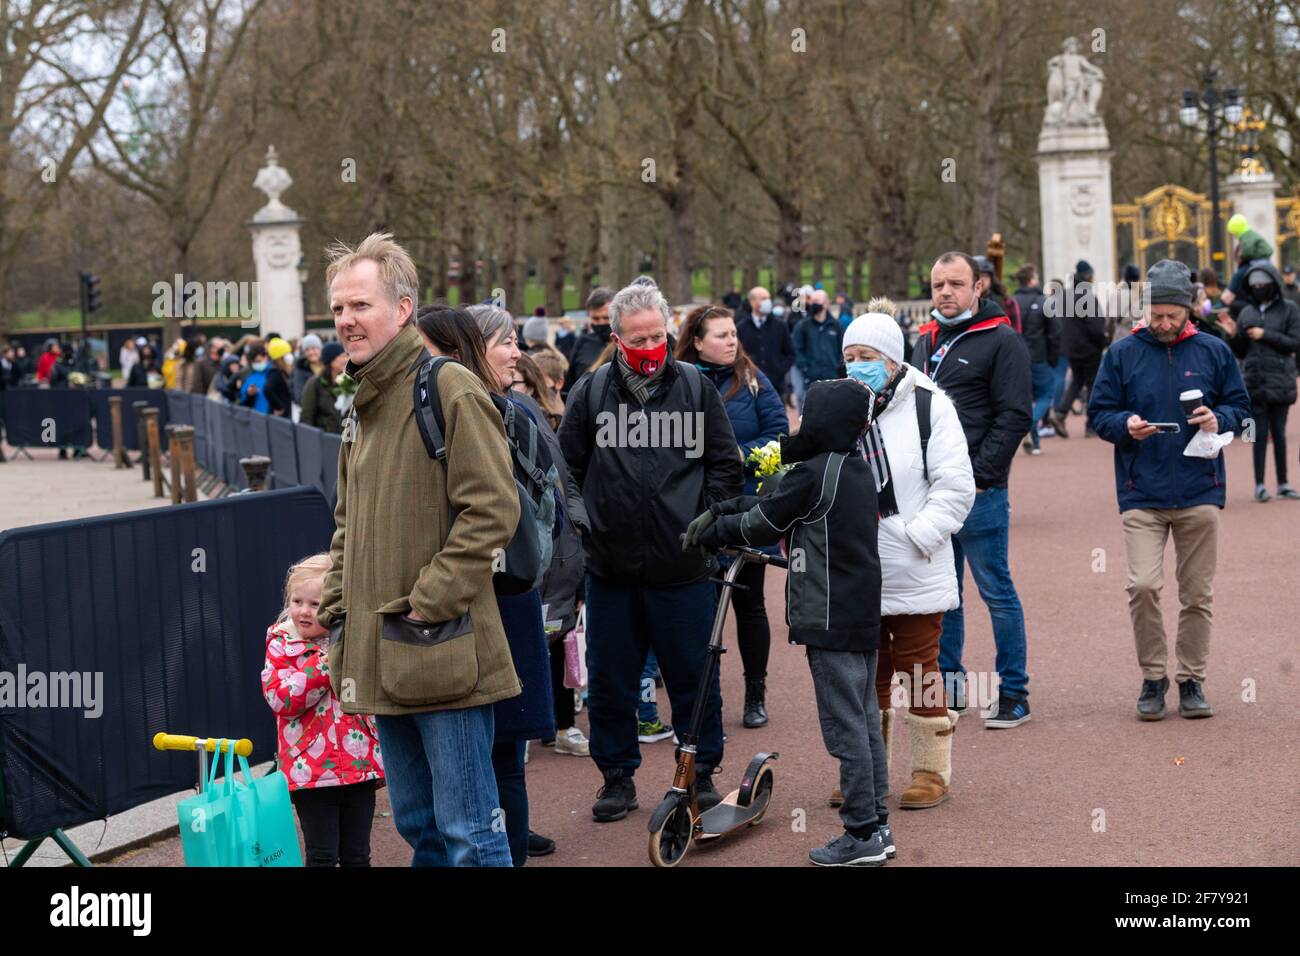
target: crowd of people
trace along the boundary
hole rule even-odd
[[[896,805],[901,811],[934,808],[952,794],[952,734],[970,699],[963,659],[967,567],[992,620],[998,685],[981,718],[986,729],[1014,729],[1030,719],[1026,617],[1011,573],[1009,475],[1018,449],[1037,455],[1047,435],[1068,436],[1067,415],[1084,405],[1087,432],[1111,444],[1127,558],[1128,601],[1142,683],[1135,709],[1140,720],[1161,720],[1170,683],[1160,600],[1166,539],[1174,537],[1181,609],[1175,651],[1181,717],[1212,716],[1205,692],[1219,518],[1226,499],[1222,448],[1233,434],[1253,441],[1258,500],[1264,501],[1265,441],[1273,440],[1279,497],[1300,498],[1286,481],[1285,416],[1295,400],[1300,308],[1294,269],[1276,270],[1261,239],[1242,231],[1237,270],[1226,287],[1169,259],[1124,275],[1137,305],[1106,311],[1081,261],[1067,289],[1023,265],[1009,293],[989,261],[953,250],[936,258],[929,275],[930,321],[911,332],[894,302],[874,298],[860,311],[845,295],[788,286],[674,311],[651,278],[590,293],[585,328],[537,314],[523,322],[496,305],[420,305],[417,269],[406,251],[385,234],[330,248],[327,282],[337,338],[182,339],[159,364],[155,345],[131,341],[120,356],[127,384],[174,387],[342,434],[334,534],[329,553],[302,557],[286,581],[283,611],[269,629],[262,690],[277,719],[279,750],[313,865],[367,865],[376,786],[387,786],[396,825],[419,865],[515,865],[555,850],[555,841],[530,829],[526,770],[530,741],[594,763],[592,821],[613,824],[637,810],[641,746],[679,737],[699,709],[695,764],[700,811],[721,801],[712,779],[724,760],[721,681],[716,676],[697,702],[728,548],[744,546],[791,558],[784,612],[790,642],[805,647],[825,746],[840,768],[826,789],[844,830],[809,855],[816,865],[879,865],[898,853],[886,801],[899,683],[911,758]],[[731,600],[745,689],[741,725],[754,731],[770,724],[767,684],[772,629],[762,562],[744,566]],[[6,348],[0,370],[13,385],[29,372],[52,385],[70,361],[55,342],[37,362]],[[507,587],[501,558],[543,554],[536,577]],[[586,688],[569,686],[574,634],[585,636]],[[760,458],[779,447],[779,470],[760,474]],[[585,706],[590,737],[575,724]]]
[[[1060,430],[1076,398],[1086,398],[1088,431],[1115,445],[1116,486],[1128,557],[1128,599],[1142,681],[1136,711],[1143,721],[1165,717],[1167,657],[1159,606],[1166,538],[1174,536],[1181,611],[1175,652],[1181,717],[1211,716],[1204,693],[1219,512],[1226,502],[1222,443],[1268,415],[1276,448],[1285,423],[1287,371],[1293,399],[1300,312],[1281,273],[1257,260],[1242,260],[1238,317],[1217,314],[1185,265],[1165,259],[1149,269],[1138,314],[1058,309],[1026,265],[1009,293],[986,263],[958,251],[939,256],[929,275],[933,311],[910,344],[895,304],[875,298],[861,310],[818,289],[785,291],[804,298],[792,331],[784,295],[753,288],[744,301],[674,311],[651,279],[591,292],[585,329],[537,314],[522,322],[496,306],[419,305],[417,272],[404,248],[375,234],[355,247],[334,247],[327,276],[339,343],[305,387],[306,404],[329,405],[331,381],[352,398],[334,409],[344,422],[335,535],[328,556],[309,557],[291,573],[284,612],[269,632],[264,689],[281,722],[302,721],[317,686],[315,733],[282,733],[280,759],[295,789],[353,788],[332,800],[294,795],[314,863],[365,863],[348,823],[373,804],[374,780],[386,780],[397,826],[418,865],[519,865],[556,847],[529,827],[526,764],[530,740],[592,761],[600,779],[591,818],[606,825],[637,811],[641,746],[679,735],[699,708],[696,760],[699,810],[720,802],[713,780],[726,750],[719,679],[699,693],[727,547],[745,546],[791,557],[784,613],[790,641],[806,649],[825,746],[841,768],[827,788],[844,830],[809,856],[818,865],[880,865],[898,852],[887,806],[889,749],[902,684],[911,759],[896,805],[901,811],[936,807],[952,793],[952,732],[970,700],[963,662],[966,565],[993,622],[998,685],[981,718],[988,729],[1014,729],[1030,719],[1025,615],[1010,571],[1008,477],[1018,449],[1039,450],[1040,429]],[[521,414],[542,436],[528,461],[550,468],[555,517],[546,573],[522,594],[501,591],[499,557],[517,544],[527,508],[512,417]],[[743,728],[759,729],[771,722],[766,687],[772,630],[763,563],[747,563],[731,600],[744,679]],[[343,733],[339,720],[369,720],[346,732],[367,755],[354,781],[318,771],[316,736]],[[427,446],[428,416],[410,402],[420,381],[433,382],[445,444],[436,455]],[[569,688],[565,635],[585,635],[586,692]],[[779,446],[780,470],[760,482],[758,458]],[[1083,262],[1067,295],[1090,295]],[[590,738],[574,725],[581,706],[587,708]],[[670,709],[660,715],[654,688],[663,684]],[[287,664],[286,643],[306,649]],[[419,378],[444,358],[438,377]]]

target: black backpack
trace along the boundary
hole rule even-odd
[[[491,400],[503,418],[520,505],[519,522],[507,547],[494,561],[493,585],[496,594],[505,596],[523,594],[540,586],[551,563],[557,516],[555,488],[558,480],[558,471],[534,421],[505,398],[492,393]],[[414,388],[415,418],[428,455],[446,464],[445,420],[437,387],[438,372],[445,363],[454,360],[444,356],[434,356],[424,361],[417,373]]]

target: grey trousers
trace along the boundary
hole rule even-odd
[[[821,731],[828,752],[840,761],[840,786],[844,799],[839,814],[846,830],[873,825],[888,812],[885,800],[888,789],[888,762],[881,730],[880,713],[874,686],[878,652],[833,651],[808,646],[806,652],[813,681]]]

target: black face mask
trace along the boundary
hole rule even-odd
[[[1252,285],[1249,287],[1251,298],[1258,304],[1264,304],[1273,300],[1276,294],[1276,286],[1272,283],[1260,285]]]
[[[609,342],[611,334],[611,327],[609,323],[597,324],[593,323],[589,325],[589,330],[604,342]]]
[[[808,311],[809,315],[814,317],[820,315],[823,310],[823,305],[820,303],[813,303],[808,306]]]

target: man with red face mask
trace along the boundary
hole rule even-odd
[[[587,556],[586,606],[589,655],[590,752],[605,780],[592,811],[599,823],[622,819],[638,807],[633,776],[640,762],[637,711],[641,677],[648,651],[653,648],[673,707],[672,724],[683,728],[689,723],[716,607],[713,557],[682,551],[680,537],[689,523],[709,506],[741,493],[744,473],[730,421],[718,390],[693,366],[674,362],[668,347],[669,305],[651,278],[641,278],[617,293],[609,305],[611,337],[616,344],[614,360],[581,378],[571,391],[559,434],[561,449],[584,498],[590,526],[580,528]],[[716,676],[708,694],[697,760],[701,811],[720,802],[710,777],[722,759],[721,692]]]

